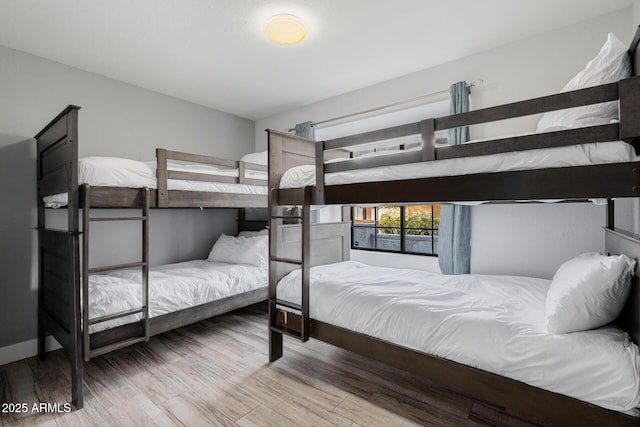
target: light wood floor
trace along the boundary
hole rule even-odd
[[[510,415],[445,390],[404,372],[314,340],[304,344],[285,338],[284,357],[271,365],[268,361],[266,306],[260,305],[218,317],[154,337],[148,342],[98,357],[85,365],[85,404],[84,409],[60,414],[2,414],[0,426],[24,425],[63,426],[126,426],[130,425],[193,426],[395,426],[418,425],[441,426],[527,426],[531,425]],[[70,401],[69,369],[64,354],[56,350],[44,361],[32,358],[0,367],[0,402],[28,403],[30,407],[34,402],[65,403]]]

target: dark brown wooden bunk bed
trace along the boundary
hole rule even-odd
[[[79,410],[83,405],[83,361],[122,347],[147,340],[154,335],[262,301],[267,300],[267,289],[261,288],[149,319],[148,312],[149,209],[157,208],[238,208],[238,230],[260,230],[266,226],[266,220],[250,220],[245,217],[245,208],[267,208],[267,194],[226,193],[203,191],[168,190],[168,179],[255,185],[266,185],[266,180],[246,178],[245,170],[266,171],[266,166],[200,155],[157,149],[157,189],[93,186],[78,183],[78,107],[70,105],[35,136],[37,147],[39,289],[38,353],[41,358],[46,354],[45,339],[49,333],[60,343],[71,362],[72,386],[72,402]],[[88,307],[88,274],[117,270],[127,268],[142,268],[143,304],[140,308],[95,319],[82,307]],[[89,268],[89,244],[90,224],[94,221],[141,221],[142,258],[138,263]],[[61,230],[46,227],[44,197],[67,192],[67,229]],[[170,170],[168,159],[238,169],[238,176],[234,177]],[[88,326],[133,314],[141,315],[141,321],[90,334]],[[128,216],[93,218],[90,214],[94,208],[135,209],[139,214]]]
[[[465,201],[496,201],[562,199],[569,200],[608,199],[605,251],[612,254],[625,254],[634,259],[640,259],[640,237],[613,227],[614,198],[640,197],[640,162],[619,163],[412,179],[393,181],[324,185],[326,174],[345,170],[590,143],[621,140],[633,145],[637,154],[640,137],[640,77],[636,76],[619,82],[420,122],[327,141],[314,142],[277,131],[269,130],[270,246],[269,323],[270,331],[270,362],[283,356],[283,334],[305,341],[311,337],[389,364],[424,377],[458,392],[546,425],[640,425],[640,419],[491,373],[400,346],[310,318],[309,313],[310,267],[349,259],[350,229],[348,223],[310,224],[310,206],[318,205],[433,203]],[[620,122],[597,126],[495,140],[459,146],[435,147],[434,138],[435,131],[597,103],[619,99]],[[422,136],[422,151],[325,163],[329,151],[348,148],[359,144],[416,134]],[[618,322],[622,330],[627,331],[636,344],[640,343],[640,269],[636,266],[631,295]],[[285,170],[300,165],[315,165],[316,186],[280,189],[279,184]],[[301,305],[279,300],[276,293],[278,281],[295,268],[301,268]],[[638,32],[629,51],[637,76],[640,53],[636,50],[640,36]],[[302,206],[301,216],[284,215],[284,206]],[[290,221],[299,221],[301,225],[291,225]]]

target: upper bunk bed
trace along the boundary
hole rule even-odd
[[[275,130],[268,130],[269,152],[269,188],[277,190],[277,204],[282,205],[302,205],[304,200],[304,187],[312,186],[309,203],[314,204],[414,203],[637,197],[640,193],[640,74],[638,46],[640,31],[634,38],[628,52],[633,71],[631,77],[619,81],[444,117],[440,117],[325,141],[312,141]],[[439,131],[579,107],[595,108],[608,102],[617,102],[619,106],[619,120],[576,128],[565,128],[524,135],[504,137],[456,145],[436,147],[434,134]],[[338,159],[350,150],[366,144],[409,137],[413,135],[420,136],[420,147],[416,150],[398,151],[390,154]]]
[[[78,111],[80,107],[69,105],[36,135],[38,163],[38,199],[46,198],[46,207],[67,206],[79,206],[86,198],[92,208],[140,208],[143,202],[142,188],[150,188],[150,208],[208,207],[213,208],[263,208],[267,206],[266,163],[261,164],[161,149],[156,149],[156,161],[152,164],[125,159],[91,157],[78,160]]]

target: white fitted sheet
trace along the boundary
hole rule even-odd
[[[149,316],[154,317],[239,294],[267,286],[268,277],[267,268],[249,265],[212,262],[205,260],[195,260],[186,262],[152,267],[149,273]],[[139,307],[141,306],[141,269],[130,269],[101,274],[94,274],[89,277],[89,295],[90,317],[95,318]],[[139,314],[92,325],[90,330],[92,333],[140,320]]]
[[[156,161],[145,162],[121,158],[93,156],[79,159],[78,164],[78,180],[80,184],[86,183],[95,186],[104,186],[138,188],[157,188],[156,173]],[[226,193],[267,195],[267,185],[256,185],[180,180],[169,179],[167,185],[169,190],[200,191]],[[168,162],[168,169],[170,170],[238,177],[238,169],[217,167],[211,165],[187,164]],[[68,193],[61,193],[44,198],[45,206],[55,208],[67,205]],[[246,178],[267,180],[267,172],[246,170]]]
[[[637,415],[640,401],[639,349],[623,331],[609,326],[595,330],[553,336],[546,332],[544,317],[545,296],[551,281],[526,277],[470,275],[449,276],[414,270],[374,267],[355,261],[312,267],[310,283],[310,317],[315,319],[403,346],[448,359],[611,409]],[[277,286],[278,299],[300,304],[300,271],[296,270],[283,278]]]
[[[325,185],[335,185],[351,183],[392,181],[398,180],[497,172],[603,164],[637,161],[640,157],[636,156],[632,146],[622,141],[605,142],[505,153],[490,155],[441,160],[338,172],[326,174]],[[315,165],[304,165],[289,169],[283,175],[280,182],[280,188],[299,188],[315,184]]]

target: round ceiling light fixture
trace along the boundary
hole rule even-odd
[[[272,17],[265,23],[265,32],[269,39],[274,42],[280,44],[296,44],[302,41],[306,37],[307,31],[306,25],[301,19],[293,15],[287,14],[280,14]]]

